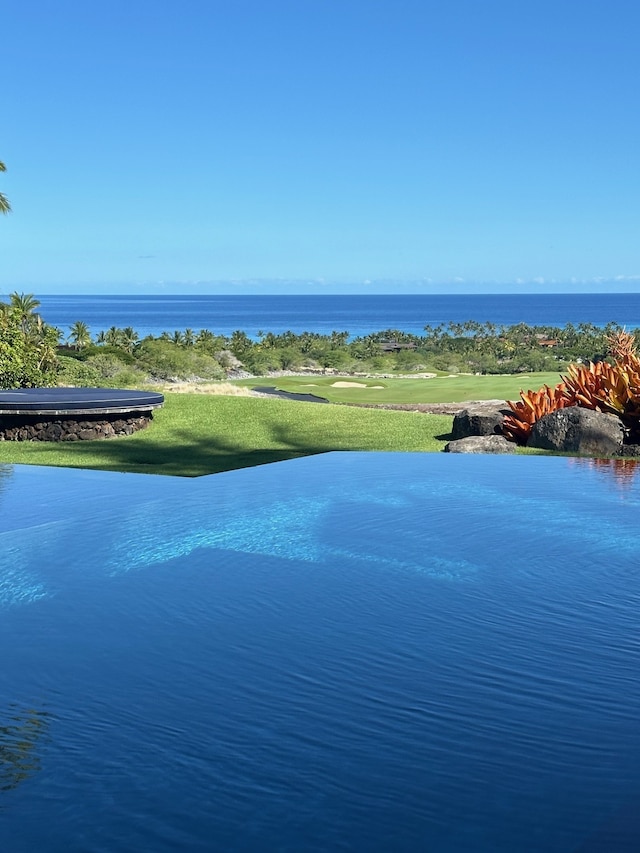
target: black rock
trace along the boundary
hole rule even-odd
[[[620,455],[623,446],[624,426],[617,416],[579,407],[567,407],[545,415],[534,424],[527,446],[535,448],[594,456],[611,456]]]

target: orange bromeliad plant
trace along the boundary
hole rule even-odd
[[[512,409],[511,413],[506,415],[503,421],[503,433],[508,439],[522,443],[527,443],[532,427],[539,418],[551,412],[574,404],[565,392],[564,383],[560,383],[552,389],[547,384],[537,391],[520,391],[521,400],[516,402],[507,401],[507,405]]]
[[[635,337],[623,330],[608,338],[609,353],[614,359],[614,365],[602,362],[585,365],[569,365],[568,376],[563,378],[566,387],[574,396],[577,404],[585,407],[616,414],[628,421],[640,419],[640,360],[635,349]]]
[[[568,365],[568,376],[562,377],[567,391],[575,400],[575,404],[587,408],[619,415],[640,416],[640,400],[634,390],[640,377],[634,377],[632,372],[619,362],[613,365],[604,362],[586,365]]]
[[[507,438],[523,443],[528,440],[533,424],[542,416],[558,409],[577,405],[594,410],[616,414],[629,426],[637,427],[640,421],[640,358],[636,352],[634,336],[623,330],[610,336],[607,341],[609,352],[614,360],[614,365],[603,361],[587,364],[571,364],[561,382],[553,390],[546,385],[538,391],[520,391],[521,402],[506,402],[512,411],[504,418],[503,431]]]
[[[636,341],[634,336],[625,330],[621,330],[611,335],[607,336],[607,341],[609,353],[615,362],[640,370],[640,359],[637,354],[636,349]]]

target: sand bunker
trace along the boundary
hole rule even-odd
[[[340,381],[332,383],[332,387],[341,388],[363,388],[380,389],[384,389],[384,386],[380,385],[370,386],[364,383],[353,382],[343,381]]]
[[[364,383],[341,381],[332,383],[332,387],[343,388],[351,388],[349,387],[358,388],[365,388],[368,386]]]

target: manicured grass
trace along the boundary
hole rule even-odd
[[[102,441],[63,443],[23,442],[0,442],[0,462],[89,468],[185,476],[197,476],[335,450],[422,451],[440,451],[453,422],[451,417],[415,413],[331,406],[271,399],[190,394],[167,394],[165,407],[155,412],[153,424],[146,430],[132,436]]]
[[[537,389],[546,384],[554,387],[560,380],[559,373],[529,373],[531,374],[471,376],[467,375],[441,376],[430,379],[384,379],[343,376],[287,376],[275,378],[264,377],[237,381],[235,384],[247,387],[273,386],[281,390],[297,393],[311,393],[334,402],[347,403],[430,403],[493,399],[518,399],[520,389]],[[333,386],[337,382],[353,383],[348,387],[342,388]],[[355,383],[367,386],[361,389]]]

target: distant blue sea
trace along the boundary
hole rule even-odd
[[[47,323],[59,327],[66,334],[70,325],[79,319],[88,324],[93,335],[112,326],[134,328],[141,337],[190,328],[195,331],[206,329],[227,336],[235,330],[242,330],[254,339],[260,331],[278,333],[289,330],[298,333],[306,331],[328,334],[334,331],[348,331],[353,338],[389,328],[421,335],[426,325],[472,320],[507,325],[518,324],[563,326],[569,323],[590,323],[601,326],[613,321],[630,328],[640,327],[640,294],[435,295],[293,295],[119,296],[42,296],[40,312]]]

